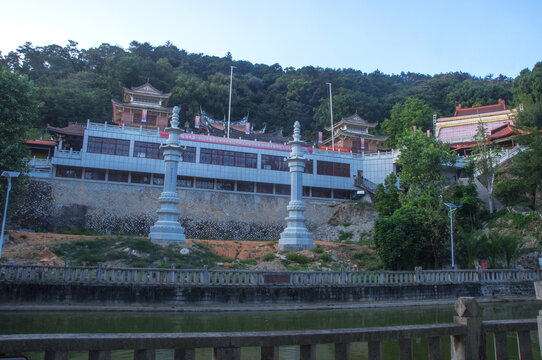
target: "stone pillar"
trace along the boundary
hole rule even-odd
[[[479,316],[479,306],[474,297],[460,297],[455,304],[455,310],[458,316],[454,316],[454,323],[465,325],[467,328],[467,335],[451,336],[451,360],[458,360],[482,359],[482,354],[485,354],[485,337],[482,331],[482,322]]]
[[[302,198],[302,176],[307,160],[303,155],[301,149],[302,142],[300,138],[300,123],[296,121],[294,127],[294,140],[288,143],[292,146],[290,157],[286,159],[291,175],[291,199],[287,207],[288,213],[286,229],[281,233],[279,243],[279,249],[283,250],[296,251],[313,248],[315,246],[313,242],[312,235],[307,229],[305,225],[306,219],[303,214],[305,207]]]
[[[158,221],[151,227],[149,237],[152,242],[161,243],[174,243],[185,244],[184,228],[179,223],[178,219],[180,212],[176,209],[179,202],[179,198],[176,189],[178,164],[180,160],[183,150],[180,146],[179,137],[181,130],[178,126],[179,122],[179,109],[176,105],[173,110],[173,114],[171,123],[171,127],[164,129],[169,135],[165,145],[160,147],[163,152],[165,165],[164,189],[159,198],[160,208],[157,212],[158,214]]]
[[[542,310],[539,310],[539,314],[537,317],[538,332],[539,346],[542,352]],[[535,292],[537,300],[542,300],[542,281],[536,281],[535,283],[534,281]]]

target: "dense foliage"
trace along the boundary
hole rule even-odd
[[[10,171],[23,172],[26,168],[27,164],[25,160],[28,156],[28,150],[23,141],[25,134],[32,125],[34,118],[38,108],[38,104],[34,96],[35,89],[30,81],[26,77],[15,74],[9,71],[0,64],[0,172],[7,170]],[[10,204],[14,205],[17,197],[22,191],[25,185],[25,177],[21,176],[17,180],[12,182],[13,190],[12,194],[13,198]],[[0,180],[0,203],[4,203],[7,185],[5,179]]]
[[[221,119],[227,116],[230,66],[235,66],[232,101],[232,119],[239,119],[248,113],[250,121],[258,127],[266,123],[269,130],[283,129],[289,133],[294,121],[300,121],[306,138],[312,138],[329,123],[329,95],[326,83],[332,83],[334,116],[336,120],[357,113],[368,121],[381,123],[385,119],[401,119],[401,129],[415,125],[423,129],[430,128],[433,111],[441,115],[452,115],[457,103],[466,106],[491,104],[502,98],[508,102],[512,100],[512,79],[503,76],[478,78],[465,73],[451,73],[432,76],[413,73],[387,75],[378,71],[367,73],[352,69],[334,69],[309,66],[301,68],[283,68],[278,64],[267,65],[232,59],[231,53],[221,57],[189,53],[169,43],[155,47],[147,43],[132,42],[127,50],[107,43],[88,49],[79,49],[76,42],[70,41],[66,46],[52,45],[37,47],[28,42],[1,58],[0,62],[16,73],[27,75],[38,86],[37,99],[42,102],[36,127],[42,128],[47,124],[64,127],[69,121],[83,122],[89,119],[98,122],[111,120],[111,98],[122,98],[122,87],[138,86],[148,81],[160,90],[173,93],[169,105],[181,104],[182,121],[192,121],[201,108],[213,117]],[[405,116],[404,108],[419,108],[414,118]]]

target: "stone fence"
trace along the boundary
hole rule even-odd
[[[427,339],[427,358],[435,360],[444,358],[441,343],[443,337],[451,337],[451,360],[487,359],[486,337],[493,336],[495,359],[508,359],[507,333],[513,333],[517,339],[517,358],[524,360],[533,359],[531,332],[538,330],[536,320],[515,320],[481,321],[478,304],[473,298],[459,298],[456,302],[455,307],[457,314],[452,323],[353,329],[228,333],[112,334],[52,334],[30,335],[0,335],[0,354],[15,355],[24,352],[45,352],[45,359],[57,360],[67,359],[70,351],[83,351],[88,352],[90,360],[111,359],[112,350],[133,350],[133,360],[154,359],[156,349],[171,349],[175,360],[195,360],[195,348],[213,348],[213,360],[241,360],[241,348],[252,347],[259,347],[262,360],[278,359],[279,347],[284,346],[299,346],[300,360],[316,359],[316,346],[320,344],[334,344],[334,360],[350,360],[350,343],[367,342],[368,360],[381,360],[383,356],[382,345],[384,341],[395,340],[398,344],[399,360],[413,360],[413,341],[420,339]]]
[[[348,269],[342,269],[338,271],[286,271],[246,270],[210,270],[206,267],[202,270],[145,268],[108,268],[100,265],[96,267],[74,266],[53,266],[0,264],[0,282],[65,283],[73,282],[99,284],[145,284],[168,285],[239,285],[248,286],[271,285],[303,286],[326,285],[336,285],[363,286],[371,284],[389,285],[394,284],[444,284],[467,283],[497,283],[532,282],[542,280],[542,270],[517,270],[513,269],[493,270],[423,270],[418,268],[414,271],[352,271]]]

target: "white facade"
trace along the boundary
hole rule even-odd
[[[84,181],[110,181],[108,174],[112,170],[129,172],[128,184],[134,172],[148,174],[152,178],[147,185],[163,186],[160,179],[164,173],[164,163],[163,159],[146,158],[144,154],[134,154],[134,142],[165,144],[167,133],[160,133],[156,130],[91,123],[89,122],[85,131],[83,145],[80,152],[55,149],[55,154],[52,160],[53,170],[51,176],[70,177]],[[264,156],[288,157],[291,150],[290,145],[181,133],[179,142],[182,147],[195,148],[195,162],[180,162],[178,172],[179,176],[194,178],[214,179],[215,183],[213,188],[199,189],[192,183],[193,190],[219,191],[216,180],[236,181],[235,189],[225,191],[237,191],[237,182],[254,182],[254,192],[259,193],[257,183],[273,184],[273,192],[268,195],[289,196],[277,190],[277,185],[290,185],[290,175],[286,166],[285,171],[262,168],[262,160]],[[307,159],[312,162],[312,173],[303,173],[303,197],[346,199],[345,193],[358,190],[354,185],[354,179],[361,174],[366,179],[376,184],[382,183],[388,174],[394,171],[394,165],[397,155],[394,151],[371,154],[371,155],[336,152],[304,147],[303,152]],[[254,168],[199,163],[202,151],[218,150],[256,155],[258,160]],[[130,141],[126,155],[117,155],[89,152],[89,138],[113,139]],[[88,169],[105,169],[105,179],[95,179],[85,175]],[[332,174],[324,174],[326,161],[329,169],[329,163],[340,164],[342,171],[340,175]],[[69,169],[78,169],[75,176],[67,176],[57,169],[64,168]]]

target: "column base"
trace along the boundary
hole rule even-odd
[[[315,248],[315,246],[313,242],[312,235],[306,228],[287,228],[281,233],[278,246],[280,250],[294,251],[298,251]]]
[[[154,243],[179,244],[186,244],[186,240],[184,232],[184,228],[178,223],[168,224],[158,224],[158,223],[150,228],[149,239]]]

